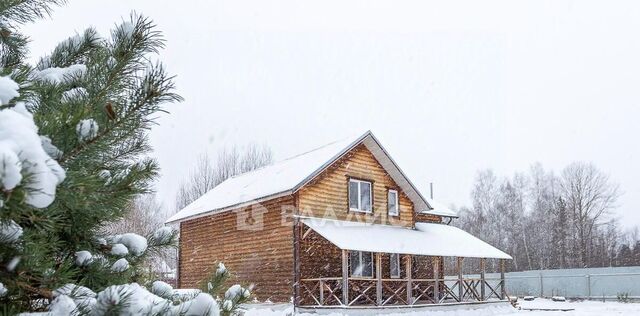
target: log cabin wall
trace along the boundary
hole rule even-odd
[[[307,279],[329,277],[342,277],[341,256],[341,250],[336,246],[314,231],[305,226],[303,232],[304,237],[301,242],[301,253],[300,257],[301,263],[301,279]],[[433,264],[432,257],[413,255],[412,276],[415,279],[428,279],[433,278]],[[384,253],[381,260],[382,279],[391,279],[390,266],[391,263],[390,254]],[[406,255],[400,255],[400,279],[406,279],[406,269],[405,265]],[[374,278],[375,276],[375,265],[374,267]]]
[[[416,213],[415,216],[415,221],[418,222],[431,222],[438,223],[442,222],[442,218],[441,216],[426,214]]]
[[[301,279],[328,277],[342,277],[341,250],[316,232],[305,226],[304,227],[304,238],[301,239],[300,248],[300,263]]]
[[[365,221],[381,224],[395,225],[407,227],[413,227],[414,221],[414,211],[412,202],[393,180],[375,158],[365,145],[360,144],[324,171],[312,181],[298,191],[300,215],[307,216],[331,218],[340,220]],[[373,188],[373,210],[372,214],[350,211],[348,205],[348,185],[349,177],[372,182]],[[399,216],[388,216],[387,202],[387,194],[389,189],[397,190],[399,194]]]
[[[287,196],[262,203],[263,208],[254,208],[253,216],[247,216],[252,207],[242,208],[185,221],[180,224],[179,288],[198,288],[203,280],[207,278],[216,268],[217,263],[222,261],[233,276],[227,285],[238,283],[245,284],[255,283],[254,295],[261,301],[268,299],[280,302],[288,302],[292,296],[293,272],[293,230],[291,225],[283,224],[282,209],[292,209],[294,205],[294,196]],[[253,231],[247,230],[238,230],[238,216],[248,224],[260,222],[260,214],[262,214],[263,229]]]
[[[430,279],[434,278],[433,263],[433,257],[427,256],[413,256],[413,262],[412,267],[413,279]],[[444,274],[441,272],[439,277],[442,278]],[[442,270],[442,266],[440,266],[440,272]]]

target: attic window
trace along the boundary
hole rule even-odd
[[[391,190],[391,188],[388,192],[388,214],[392,216],[397,216],[399,215],[398,204],[398,192],[395,190]]]
[[[372,211],[372,186],[371,182],[354,179],[349,179],[349,210],[354,211],[369,213],[373,212]]]

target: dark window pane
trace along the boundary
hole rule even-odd
[[[350,254],[350,265],[351,275],[355,276],[358,275],[358,277],[361,273],[362,269],[360,266],[359,252],[355,251],[351,251]]]
[[[373,276],[373,270],[372,253],[370,252],[363,252],[362,255],[362,259],[363,269],[362,276],[366,276],[371,277]]]
[[[361,210],[368,212],[372,211],[371,210],[371,184],[367,182],[361,182],[360,185],[361,194],[360,192],[361,208]]]
[[[358,198],[359,200],[358,191],[358,183],[350,180],[349,185],[349,208],[357,209],[358,207]]]

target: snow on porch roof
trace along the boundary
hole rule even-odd
[[[428,214],[457,217],[454,212],[437,212],[420,193],[404,174],[371,132],[367,132],[357,137],[334,142],[310,151],[258,169],[228,179],[209,191],[168,219],[165,223],[171,223],[206,215],[213,212],[223,211],[293,193],[310,181],[334,162],[356,146],[362,143],[368,148],[393,179],[413,202],[417,211]]]
[[[437,223],[416,223],[416,229],[385,225],[314,218],[301,218],[302,222],[341,249],[359,251],[389,253],[453,257],[484,258],[513,259],[512,257],[487,243],[456,227]]]

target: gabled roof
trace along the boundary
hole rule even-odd
[[[430,205],[392,159],[371,132],[367,132],[357,137],[334,142],[313,150],[228,179],[217,186],[169,218],[165,223],[172,223],[207,215],[287,195],[294,193],[355,147],[363,143],[403,191],[412,201],[416,210],[423,213],[446,216],[456,217],[455,214],[430,213],[433,209]]]

